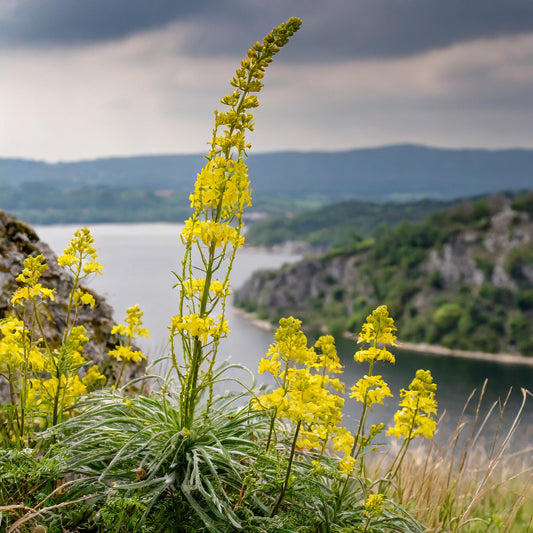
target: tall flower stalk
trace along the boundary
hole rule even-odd
[[[172,368],[177,374],[180,384],[180,412],[182,427],[190,428],[195,417],[196,408],[203,394],[208,392],[207,413],[212,399],[213,371],[220,340],[230,331],[225,316],[226,299],[229,294],[229,278],[237,249],[244,245],[242,214],[245,207],[251,204],[249,181],[245,162],[247,146],[245,139],[246,132],[253,130],[253,114],[249,111],[258,106],[257,93],[262,89],[265,70],[275,55],[301,25],[300,19],[292,18],[272,30],[261,43],[256,43],[248,52],[231,81],[234,91],[220,99],[226,107],[224,112],[215,111],[215,123],[205,166],[198,175],[194,191],[190,198],[193,214],[185,223],[181,236],[185,251],[180,274],[176,274],[180,290],[179,313],[173,317],[170,328]],[[177,336],[181,341],[183,361],[178,360],[175,346]]]

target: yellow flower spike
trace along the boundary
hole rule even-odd
[[[317,349],[319,354],[315,364],[317,368],[326,368],[329,372],[336,373],[342,373],[342,366],[338,357],[334,339],[331,335],[325,335],[320,337],[315,344],[315,349]]]
[[[394,342],[396,338],[393,333],[398,330],[394,325],[394,320],[388,315],[388,309],[386,305],[382,305],[373,311],[371,315],[368,316],[360,334],[359,342],[366,342],[370,343],[376,341],[383,344],[390,344],[394,346]]]
[[[126,337],[130,340],[141,337],[149,338],[150,334],[148,330],[142,326],[142,317],[144,314],[139,305],[137,304],[126,309],[126,314],[125,321],[127,325],[119,324],[116,325],[112,328],[111,333],[120,335]]]
[[[115,358],[119,361],[122,361],[127,363],[132,362],[138,362],[147,358],[139,351],[135,351],[129,346],[117,346],[114,350],[110,350],[109,353],[110,356]]]
[[[212,377],[220,339],[230,331],[226,320],[221,316],[216,323],[209,315],[215,307],[216,299],[221,299],[222,315],[225,311],[225,299],[230,293],[227,283],[213,279],[215,272],[219,273],[222,266],[227,270],[222,279],[228,280],[237,250],[244,245],[242,210],[251,203],[248,171],[245,163],[247,144],[244,133],[253,129],[253,117],[250,110],[259,104],[255,93],[263,87],[260,80],[272,58],[299,27],[301,23],[300,19],[294,18],[272,30],[263,44],[255,45],[243,61],[230,82],[234,89],[220,100],[227,107],[222,111],[215,111],[215,123],[204,168],[198,173],[193,193],[189,196],[193,214],[185,223],[179,238],[185,246],[185,254],[179,279],[180,291],[179,314],[173,318],[170,328],[172,343],[177,335],[181,335],[183,350],[183,365],[173,356],[173,367],[180,376],[184,391],[180,397],[180,414],[182,427],[191,427],[201,390],[207,393],[207,412],[213,399]],[[191,277],[191,272],[203,272],[206,279],[198,283]],[[201,258],[201,264],[195,264],[198,251]]]
[[[97,365],[92,365],[87,371],[86,375],[82,379],[83,384],[87,387],[92,387],[100,383],[104,383],[106,380],[105,376],[100,372]]]
[[[344,458],[339,461],[338,466],[339,470],[343,473],[347,475],[349,475],[353,472],[355,465],[356,461],[351,455],[347,454]]]
[[[437,403],[435,399],[435,394],[437,386],[433,381],[430,371],[417,370],[415,377],[409,386],[408,390],[401,389],[400,393],[401,399],[399,409],[394,416],[395,425],[388,428],[387,435],[391,435],[408,440],[418,437],[424,437],[432,440],[436,427],[436,422],[431,416],[437,414]]]
[[[385,499],[383,494],[370,494],[367,499],[365,503],[365,515],[370,516],[378,516],[382,514],[384,506]]]
[[[385,348],[386,343],[395,346],[396,337],[393,333],[397,331],[393,318],[389,316],[387,306],[383,305],[377,308],[367,317],[366,322],[362,327],[362,330],[359,335],[358,343],[365,342],[371,345],[366,349],[360,350],[354,354],[354,360],[357,362],[367,362],[372,363],[377,360],[395,363],[395,356]]]
[[[368,408],[377,403],[383,404],[384,398],[393,396],[387,384],[380,375],[372,376],[366,376],[366,375],[358,381],[356,385],[351,388],[352,392],[349,396],[364,404],[365,402]]]
[[[45,288],[41,284],[36,282],[40,279],[43,272],[47,270],[48,266],[46,265],[44,256],[41,254],[35,257],[29,256],[24,261],[24,267],[21,273],[17,276],[16,280],[24,286],[18,288],[12,296],[11,301],[11,305],[24,305],[25,301],[30,301],[39,298],[43,300],[49,299],[54,301],[54,289]]]
[[[62,255],[58,257],[57,262],[60,267],[69,269],[76,277],[79,273],[79,267],[83,262],[83,273],[85,277],[91,274],[101,274],[103,265],[96,261],[97,257],[97,252],[93,245],[94,241],[89,229],[85,227],[76,231],[69,244]]]

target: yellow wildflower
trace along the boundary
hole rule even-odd
[[[367,499],[365,503],[365,514],[368,516],[377,516],[383,513],[383,509],[385,501],[384,494],[370,494]]]
[[[109,353],[110,356],[115,358],[119,361],[123,361],[127,363],[132,362],[138,362],[147,358],[139,351],[134,351],[131,346],[127,345],[128,346],[116,346],[115,350],[110,350]]]
[[[96,303],[93,295],[80,289],[79,289],[75,292],[74,297],[74,301],[76,302],[80,302],[85,305],[89,305],[90,307],[94,307]]]
[[[359,336],[360,337],[358,342],[366,342],[371,343],[375,341],[384,344],[390,344],[394,346],[394,342],[396,338],[393,333],[397,330],[394,324],[393,318],[389,316],[387,306],[383,304],[373,311],[371,315],[368,316]]]
[[[127,325],[118,324],[113,327],[111,331],[112,334],[118,334],[122,336],[127,337],[130,341],[135,338],[142,337],[150,338],[150,334],[148,330],[142,326],[142,320],[143,312],[138,304],[135,305],[126,309],[126,314],[125,321]]]
[[[186,222],[181,234],[184,242],[189,241],[193,243],[201,241],[207,246],[215,245],[215,247],[221,247],[231,243],[236,248],[244,246],[244,238],[238,230],[226,223],[219,223],[212,220],[206,221],[201,221],[190,217]]]
[[[401,399],[399,406],[400,408],[394,416],[395,426],[390,426],[387,435],[393,435],[398,439],[402,437],[408,440],[418,437],[425,437],[432,440],[436,427],[436,422],[430,415],[436,415],[437,403],[435,399],[435,394],[437,387],[433,382],[430,371],[418,370],[415,377],[409,386],[408,390],[401,389],[400,393]]]
[[[275,377],[279,376],[281,365],[280,361],[273,361],[266,358],[262,358],[259,363],[258,370],[259,375],[265,373],[263,372],[268,372]]]
[[[99,371],[98,365],[92,365],[87,371],[86,375],[82,379],[83,384],[87,387],[93,387],[100,383],[103,384],[106,379],[104,375]]]
[[[338,373],[342,373],[342,366],[340,363],[335,346],[334,338],[330,335],[324,335],[319,338],[315,344],[315,347],[318,351],[318,358],[316,364],[317,368],[325,367],[329,372]]]
[[[351,388],[352,392],[350,395],[351,398],[355,398],[356,400],[366,404],[369,407],[377,403],[383,404],[383,399],[386,397],[391,397],[393,396],[387,384],[380,375],[372,376],[366,376],[366,375],[358,381],[356,385]]]
[[[71,240],[69,246],[64,251],[63,255],[59,256],[57,260],[58,265],[71,271],[75,276],[79,275],[80,266],[85,259],[89,259],[83,266],[83,272],[85,276],[93,273],[100,274],[103,267],[101,263],[97,262],[97,252],[93,245],[94,240],[88,228],[84,227],[75,231],[74,237]]]
[[[355,465],[356,461],[352,456],[348,455],[347,455],[339,461],[338,467],[341,472],[347,475],[349,475],[353,472]]]
[[[48,266],[46,265],[44,256],[40,254],[36,256],[31,256],[27,257],[24,261],[24,268],[20,274],[16,278],[17,282],[30,286],[34,286],[42,275],[42,273],[48,269]]]
[[[334,451],[342,451],[346,455],[350,455],[355,440],[353,436],[350,431],[343,427],[337,427],[337,434],[333,438]]]
[[[24,261],[24,268],[21,273],[17,276],[16,280],[23,285],[17,289],[11,298],[12,305],[24,305],[24,301],[31,301],[39,296],[42,300],[49,299],[54,300],[54,289],[49,289],[42,286],[38,281],[42,273],[49,268],[45,262],[44,256],[41,254],[35,257],[29,256]]]
[[[387,306],[383,305],[377,308],[367,318],[359,335],[358,343],[365,342],[372,345],[366,349],[358,351],[354,356],[355,362],[362,362],[366,361],[372,364],[375,360],[379,360],[394,363],[395,359],[394,355],[385,348],[385,344],[395,345],[396,338],[394,334],[397,330],[394,324],[394,320],[389,316]],[[382,346],[378,348],[378,344]]]

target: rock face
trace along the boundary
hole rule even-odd
[[[57,340],[64,329],[68,304],[68,296],[72,287],[73,277],[57,265],[57,257],[48,245],[40,240],[33,229],[0,209],[0,319],[11,309],[10,299],[17,286],[16,278],[23,268],[24,259],[30,255],[37,255],[41,254],[45,257],[48,268],[41,276],[42,286],[55,289],[55,300],[47,303],[48,312],[44,322],[44,328],[48,338]],[[109,377],[115,372],[116,363],[106,354],[120,341],[116,335],[111,335],[111,331],[115,323],[113,319],[113,310],[103,297],[89,289],[83,288],[94,296],[96,303],[94,307],[80,306],[76,323],[85,327],[89,340],[84,349],[84,355],[95,362],[103,373]],[[143,374],[144,364],[131,365],[128,377],[133,377]]]
[[[274,322],[281,316],[293,315],[302,319],[309,330],[339,334],[343,331],[357,329],[371,308],[386,302],[394,318],[404,325],[404,341],[442,343],[450,348],[469,349],[474,347],[457,343],[456,330],[462,326],[464,342],[479,333],[479,343],[489,336],[497,344],[494,351],[518,352],[520,343],[529,350],[533,349],[532,323],[533,274],[533,216],[527,211],[514,210],[506,197],[494,197],[487,200],[488,207],[483,217],[469,219],[455,231],[451,231],[443,242],[427,242],[422,245],[403,248],[392,239],[386,245],[392,248],[398,247],[397,260],[381,261],[377,258],[379,239],[373,249],[332,253],[319,258],[306,259],[277,271],[259,271],[234,293],[235,305]],[[492,347],[488,341],[480,351],[489,351]],[[433,327],[432,320],[439,323]],[[462,206],[463,210],[474,209]]]

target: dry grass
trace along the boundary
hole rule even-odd
[[[469,418],[466,414],[467,409],[475,400],[476,393],[472,393],[455,428],[448,437],[444,437],[446,414],[439,423],[440,431],[430,445],[423,443],[412,448],[404,459],[398,478],[393,481],[391,498],[403,504],[432,532],[503,532],[522,533],[533,532],[533,448],[529,441],[516,451],[517,432],[521,415],[530,392],[522,389],[522,404],[514,415],[510,427],[503,432],[502,427],[509,396],[501,403],[494,403],[485,416],[481,414],[486,382],[478,397],[474,415]],[[380,472],[386,472],[393,454],[389,453],[373,466]]]

